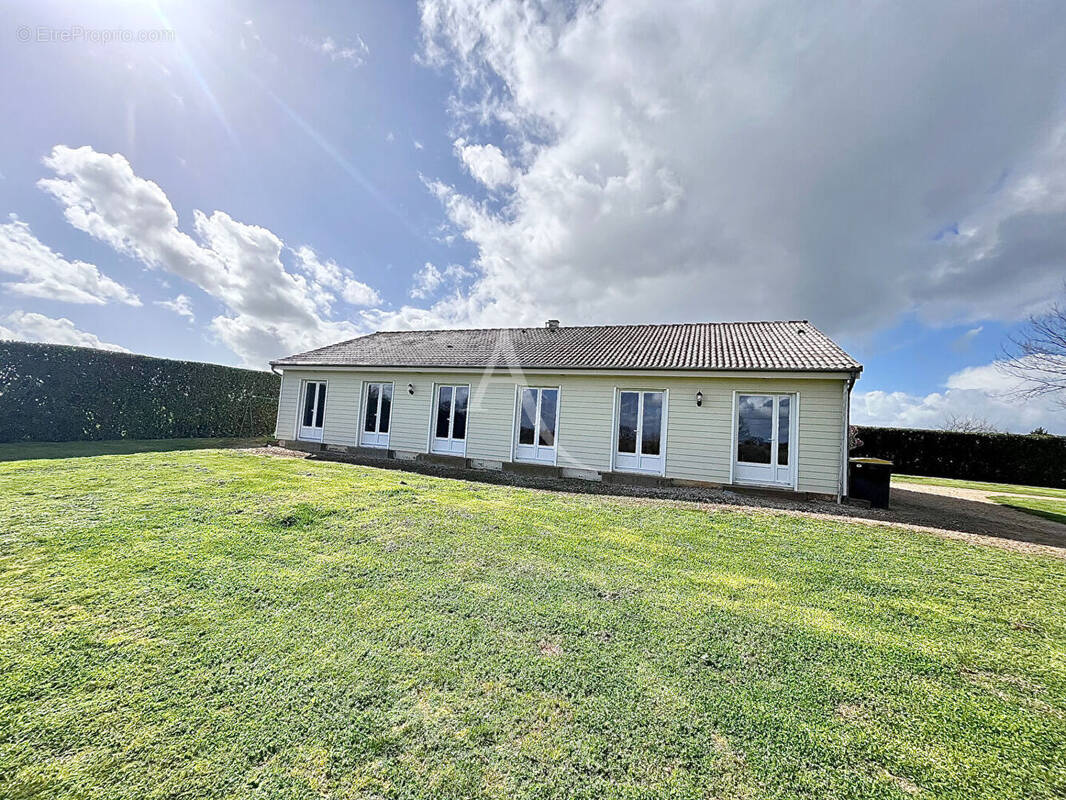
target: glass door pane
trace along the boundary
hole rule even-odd
[[[554,447],[555,441],[558,395],[558,390],[552,389],[545,389],[540,391],[541,396],[539,422],[539,445],[547,447]]]
[[[450,424],[453,386],[440,386],[438,392],[437,417],[435,434],[437,438],[450,438]]]
[[[323,424],[326,383],[318,383],[316,411],[314,426],[320,428],[321,428]]]
[[[617,449],[619,453],[636,453],[639,399],[638,392],[620,392],[619,411],[619,423],[617,443]]]
[[[380,394],[380,384],[374,383],[370,383],[368,387],[366,403],[366,411],[365,416],[364,431],[369,432],[377,432],[378,417]]]
[[[646,455],[660,455],[661,424],[662,420],[662,394],[657,392],[650,392],[643,395],[643,408],[641,418],[641,429],[640,433],[641,445],[641,454]]]
[[[523,389],[521,393],[521,402],[519,432],[519,445],[533,445],[536,440],[536,431],[535,433],[537,415],[538,393],[536,389]]]
[[[786,396],[778,397],[778,421],[777,430],[778,434],[777,443],[777,464],[781,466],[787,466],[789,462],[790,409],[790,398]]]
[[[318,383],[309,382],[305,384],[305,397],[303,419],[302,423],[304,427],[312,427],[314,422],[315,397]]]
[[[772,396],[754,395],[740,395],[738,399],[738,415],[737,460],[742,462],[764,464],[771,464],[771,445],[773,430],[773,412],[774,400]]]
[[[467,410],[469,394],[469,388],[465,386],[455,387],[455,404],[452,431],[452,438],[456,440],[464,440],[466,431]]]
[[[379,416],[379,432],[385,434],[389,432],[389,428],[391,415],[391,407],[393,388],[393,384],[382,384],[381,395],[381,400]]]

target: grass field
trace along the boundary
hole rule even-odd
[[[990,500],[999,504],[1030,514],[1054,521],[1066,524],[1066,501],[1034,497],[998,496],[991,496]]]
[[[781,515],[704,511],[680,506],[491,486],[392,471],[216,450],[0,463],[0,796],[7,798],[607,798],[1052,798],[1066,793],[1066,586],[1063,560],[981,547],[914,532]]]
[[[201,450],[205,448],[228,448],[257,446],[274,440],[265,437],[252,438],[177,439],[126,440],[8,443],[0,445],[0,462],[17,460],[86,457],[105,455],[123,455],[136,453],[190,450]]]
[[[1066,498],[1066,489],[983,482],[899,474],[892,477],[893,483],[901,482],[969,489],[990,492],[1006,492],[1025,495]]]

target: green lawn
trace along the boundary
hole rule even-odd
[[[1007,492],[1028,495],[1066,498],[1066,489],[1007,484],[921,476],[915,476],[899,474],[892,477],[893,482],[903,482],[939,486],[972,489],[990,492]]]
[[[1030,514],[1066,524],[1066,502],[1052,499],[1006,496],[991,496],[990,500],[999,504]]]
[[[7,798],[784,798],[1052,798],[1066,793],[1066,562],[899,530],[759,513],[706,512],[694,508],[492,486],[400,472],[217,450],[0,463],[0,796]]]
[[[0,445],[0,462],[19,460],[88,457],[104,455],[121,455],[137,453],[191,450],[201,450],[207,448],[230,448],[259,446],[275,440],[267,437],[251,438],[212,438],[125,440],[8,443]]]

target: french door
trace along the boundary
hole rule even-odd
[[[322,442],[323,423],[326,389],[326,382],[312,381],[304,381],[302,385],[302,409],[299,423],[298,438],[303,440]]]
[[[665,468],[665,408],[663,391],[647,391],[623,390],[618,392],[617,405],[617,415],[618,425],[615,438],[614,468],[620,471],[647,473],[661,475]]]
[[[361,439],[362,446],[388,448],[393,390],[393,383],[371,382],[366,385],[366,394],[364,400],[364,416]]]
[[[531,388],[527,387],[520,390],[518,400],[519,405],[515,460],[548,464],[556,464],[557,444],[556,437],[559,402],[559,388]]]
[[[436,412],[433,425],[431,448],[432,452],[444,454],[464,455],[466,447],[467,421],[469,397],[469,385],[438,385],[436,389]]]
[[[736,449],[734,456],[734,482],[789,487],[795,486],[796,466],[795,442],[796,429],[795,396],[786,394],[737,394]]]

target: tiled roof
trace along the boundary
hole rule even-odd
[[[512,367],[532,369],[667,370],[733,370],[858,371],[863,367],[808,321],[710,323],[448,330],[380,332],[274,361],[279,366],[442,367],[461,368]]]

